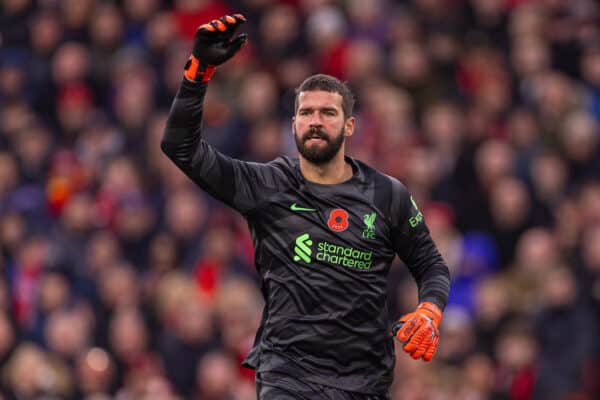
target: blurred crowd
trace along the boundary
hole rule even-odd
[[[227,154],[245,160],[268,161],[280,154],[296,154],[290,125],[295,87],[311,73],[328,73],[347,81],[357,95],[357,130],[349,142],[350,154],[405,182],[417,201],[452,274],[452,291],[441,329],[441,345],[435,360],[425,365],[398,351],[393,399],[592,400],[600,395],[600,3],[588,0],[2,0],[0,18],[0,399],[158,399],[255,400],[254,372],[240,367],[259,325],[263,304],[253,263],[252,243],[244,219],[198,190],[158,149],[170,103],[179,85],[196,26],[229,12],[244,12],[250,44],[216,73],[210,84],[204,112],[205,139]],[[390,273],[390,321],[417,305],[416,285],[404,266],[397,260]]]

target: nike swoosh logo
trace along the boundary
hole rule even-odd
[[[317,211],[316,209],[312,208],[308,208],[297,206],[296,202],[295,204],[294,202],[290,207],[291,210],[294,211],[299,211],[312,212]]]

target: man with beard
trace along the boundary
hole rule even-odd
[[[235,29],[246,20],[242,15],[225,16],[199,27],[181,85],[172,105],[161,147],[174,163],[205,191],[241,213],[247,220],[255,245],[255,265],[261,279],[265,305],[262,322],[252,350],[245,361],[246,366],[256,369],[258,399],[388,399],[393,376],[394,356],[393,336],[403,343],[403,349],[416,359],[431,360],[438,346],[438,328],[449,292],[449,272],[429,234],[421,213],[404,186],[398,181],[345,154],[345,140],[352,135],[355,125],[352,113],[354,98],[347,86],[333,77],[320,74],[307,78],[297,90],[292,126],[299,153],[299,158],[280,157],[268,163],[243,162],[220,153],[201,138],[203,100],[208,82],[216,67],[232,57],[247,40],[246,35],[233,36]],[[390,328],[388,324],[386,282],[390,266],[396,253],[404,261],[419,286],[419,305],[415,311],[402,317]]]

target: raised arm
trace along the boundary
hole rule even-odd
[[[202,121],[203,103],[208,83],[217,66],[228,60],[240,49],[247,39],[244,34],[233,37],[236,28],[246,20],[241,14],[226,16],[199,27],[195,36],[193,51],[185,67],[184,78],[172,104],[160,148],[181,170],[206,192],[237,210],[243,213],[250,211],[269,193],[269,189],[276,187],[276,169],[268,164],[252,163],[234,159],[221,153],[202,139]]]

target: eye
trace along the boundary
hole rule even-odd
[[[302,116],[305,116],[310,114],[310,110],[306,109],[301,109],[303,110],[299,110],[298,114]]]

